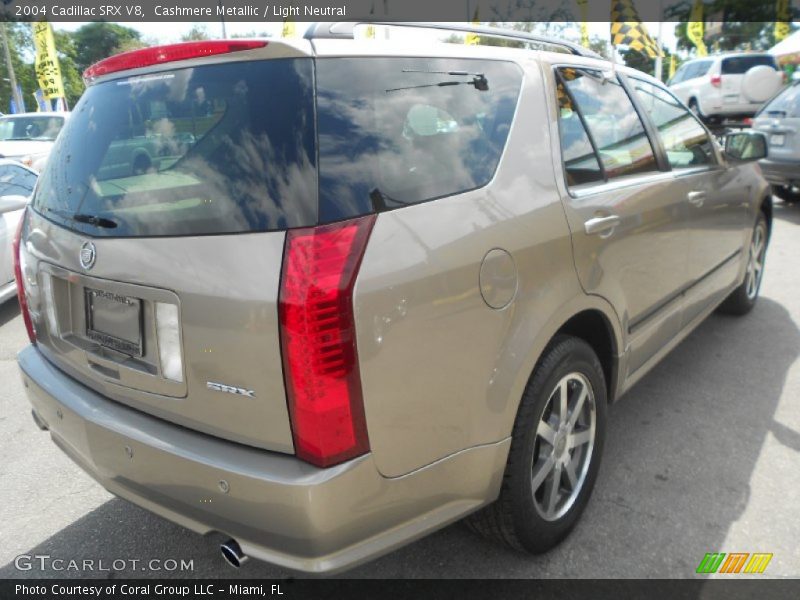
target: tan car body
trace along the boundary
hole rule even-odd
[[[717,166],[681,173],[655,172],[569,192],[561,166],[553,70],[556,65],[611,67],[605,61],[553,53],[452,45],[413,48],[370,41],[302,40],[195,63],[295,55],[476,57],[516,62],[524,73],[519,103],[501,162],[492,181],[481,189],[379,214],[360,268],[354,296],[358,352],[371,453],[324,470],[295,459],[282,379],[276,310],[284,232],[190,238],[96,239],[98,261],[89,275],[78,264],[79,249],[86,236],[68,231],[31,211],[27,248],[32,258],[26,272],[35,281],[50,272],[59,310],[66,311],[86,284],[145,299],[145,327],[152,327],[147,302],[168,301],[180,305],[185,383],[157,381],[148,375],[148,354],[134,367],[107,361],[95,350],[64,338],[85,326],[79,309],[57,316],[62,330],[52,332],[35,284],[31,303],[40,343],[20,352],[19,361],[36,420],[71,458],[112,492],[201,534],[219,532],[237,540],[245,554],[298,570],[320,572],[345,568],[375,557],[456,520],[498,498],[519,400],[541,353],[556,333],[565,331],[587,339],[601,359],[612,400],[618,398],[696,326],[744,279],[746,246],[767,188],[755,165],[729,165],[718,150]],[[621,219],[610,235],[586,234],[586,220],[613,213]],[[255,390],[256,398],[218,394],[206,387],[206,381],[222,381]],[[689,191],[704,191],[702,207],[686,201]],[[618,66],[619,72],[651,80],[640,73]]]

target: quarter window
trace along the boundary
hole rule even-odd
[[[705,129],[697,122],[696,118],[675,99],[671,94],[659,87],[636,79],[631,79],[641,105],[656,126],[672,169],[714,164],[714,157],[712,143]]]
[[[642,123],[629,97],[616,77],[596,70],[571,68],[561,68],[558,72],[562,82],[581,115],[596,148],[607,179],[643,173],[658,170],[653,150]]]
[[[561,81],[557,81],[557,88],[559,111],[559,127],[562,155],[568,185],[572,186],[604,180],[603,173],[592,145],[583,123],[572,100],[566,92],[564,85]]]

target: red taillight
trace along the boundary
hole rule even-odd
[[[31,318],[26,296],[21,264],[20,257],[22,232],[27,216],[27,209],[20,219],[12,246],[14,275],[16,280],[18,301],[30,342],[36,344],[36,335]]]
[[[125,52],[102,60],[92,65],[84,71],[83,78],[88,79],[120,71],[144,67],[164,63],[248,50],[267,46],[268,42],[263,40],[212,40],[208,41],[199,41],[152,47]]]
[[[287,235],[281,281],[279,307],[284,374],[296,454],[300,458],[320,467],[327,467],[365,453],[369,450],[357,353],[353,303],[353,288],[364,251],[375,219],[374,215],[339,223],[289,231]]]
[[[718,75],[711,75],[710,80],[711,85],[715,87],[720,87],[722,79],[722,75],[716,74]]]

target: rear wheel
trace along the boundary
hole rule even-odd
[[[495,503],[468,517],[467,522],[471,529],[519,550],[535,553],[547,551],[563,540],[573,528],[588,502],[598,473],[605,435],[607,397],[603,370],[593,349],[581,339],[559,335],[548,347],[526,388],[515,423],[501,494]]]
[[[696,116],[702,120],[706,119],[705,115],[701,112],[698,101],[694,98],[691,98],[688,103],[688,107]]]
[[[753,231],[750,244],[747,249],[747,266],[744,280],[740,286],[736,288],[720,307],[720,312],[735,315],[743,315],[751,311],[757,300],[764,271],[767,245],[768,241],[768,232],[766,216],[760,211],[759,216]]]

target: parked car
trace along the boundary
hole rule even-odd
[[[470,526],[517,549],[542,553],[560,542],[576,524],[598,476],[609,404],[618,399],[715,309],[744,315],[757,301],[771,224],[771,195],[755,161],[767,153],[763,134],[745,131],[728,136],[724,152],[697,118],[657,80],[563,41],[541,42],[554,51],[459,45],[346,40],[354,24],[313,25],[305,39],[212,41],[136,51],[102,61],[85,72],[89,85],[58,140],[20,229],[17,253],[30,345],[17,356],[35,420],[77,464],[112,492],[199,533],[225,534],[222,554],[237,567],[249,556],[304,571],[325,572],[351,567],[469,515]],[[145,127],[194,135],[178,157],[140,173],[99,174],[105,157],[126,134],[131,113],[147,115]],[[206,104],[199,122],[188,105],[201,87]]]
[[[37,179],[37,173],[15,161],[0,158],[0,305],[15,296],[17,291],[13,268],[13,261],[12,242],[25,208],[28,203]]]
[[[678,70],[668,83],[671,90],[678,98],[703,119],[710,122],[718,121],[722,119],[742,119],[753,116],[765,101],[775,94],[782,84],[783,76],[774,56],[766,53],[726,53],[687,61]]]
[[[0,156],[18,161],[29,167],[40,170],[51,150],[54,142],[68,117],[69,113],[57,112],[37,112],[0,116]]]
[[[773,193],[787,202],[800,202],[800,80],[796,80],[782,91],[763,107],[754,120],[752,127],[766,135],[768,141],[769,157],[760,161],[764,175],[772,186]]]

